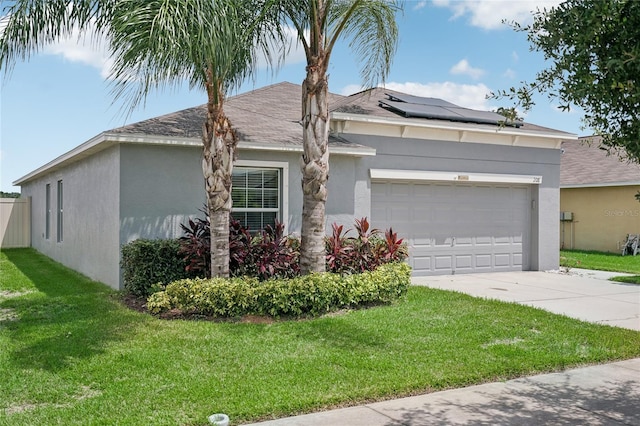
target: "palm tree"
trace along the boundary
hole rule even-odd
[[[327,71],[331,55],[337,41],[343,37],[349,40],[349,44],[361,66],[361,76],[365,87],[372,87],[386,79],[397,46],[398,34],[395,16],[402,6],[399,2],[391,0],[311,0],[303,2],[293,0],[281,2],[287,23],[293,25],[297,31],[298,38],[303,46],[307,58],[306,75],[302,85],[302,116],[304,149],[301,162],[303,198],[303,211],[301,235],[301,271],[305,273],[325,271],[325,206],[327,198],[326,184],[329,176],[329,156],[328,141],[329,131],[328,80]]]
[[[207,95],[206,116],[202,132],[203,154],[202,166],[211,227],[211,276],[229,276],[229,215],[232,207],[231,182],[233,163],[236,157],[237,139],[230,122],[223,110],[225,95],[232,89],[238,87],[255,69],[259,49],[270,59],[270,45],[266,39],[267,35],[278,34],[278,27],[269,25],[268,13],[270,2],[253,0],[102,0],[19,0],[9,8],[5,31],[0,37],[0,66],[8,70],[17,59],[25,59],[48,43],[71,33],[75,26],[83,29],[94,23],[98,32],[107,35],[115,62],[111,75],[115,81],[113,93],[116,99],[125,98],[132,109],[139,105],[152,90],[181,84],[186,78],[191,88],[204,89]]]

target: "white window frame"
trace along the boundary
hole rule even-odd
[[[285,233],[287,233],[289,216],[288,212],[289,188],[289,162],[269,161],[245,160],[238,160],[234,163],[234,167],[247,167],[259,169],[280,169],[281,173],[280,204],[281,202],[280,210],[281,222],[284,226]]]
[[[63,180],[61,179],[57,181],[57,226],[57,242],[62,244],[64,235],[63,222],[64,224],[63,217],[63,211],[64,213],[63,204],[63,199],[64,193]]]
[[[50,239],[51,231],[51,184],[47,183],[45,186],[45,239],[48,240]]]

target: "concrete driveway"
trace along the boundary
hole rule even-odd
[[[572,270],[568,273],[550,272],[514,272],[469,274],[423,277],[416,277],[412,279],[413,284],[448,290],[457,291],[474,296],[513,302],[544,309],[551,312],[591,322],[627,328],[640,331],[640,285],[627,284],[609,281],[608,277],[626,274],[581,270]]]

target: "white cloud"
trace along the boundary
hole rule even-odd
[[[503,19],[507,22],[515,21],[524,25],[531,23],[532,19],[532,12],[544,8],[548,9],[561,3],[564,0],[466,0],[462,1],[454,0],[434,0],[434,6],[449,8],[453,12],[452,21],[467,15],[471,25],[490,30],[504,28]]]
[[[474,79],[480,78],[485,72],[481,69],[472,67],[466,59],[463,59],[456,64],[450,69],[450,73],[457,75],[467,75]]]
[[[342,88],[339,93],[340,94],[344,96],[348,96],[359,92],[363,90],[364,90],[363,86],[358,84],[351,84]]]
[[[519,60],[519,56],[517,52],[516,51],[512,51],[511,58],[512,56],[512,61],[514,62],[518,62]]]
[[[286,27],[284,31],[286,39],[284,48],[287,49],[286,55],[281,66],[302,63],[306,62],[306,58],[303,46],[299,41],[297,35],[297,30],[293,27]],[[281,49],[280,42],[272,39],[269,43],[270,45],[270,49],[273,55],[277,55],[279,50]],[[261,52],[258,63],[259,68],[266,68],[268,61]],[[278,59],[277,57],[273,59]]]
[[[418,10],[423,8],[427,5],[427,1],[417,1],[412,8],[414,10]]]
[[[74,30],[72,35],[47,46],[43,51],[46,54],[59,55],[69,61],[91,66],[99,70],[102,77],[107,78],[110,72],[113,61],[108,52],[108,46],[104,38],[87,34],[80,35],[78,31]]]
[[[503,75],[504,77],[510,79],[515,79],[516,75],[516,73],[513,69],[509,68],[503,73]]]
[[[487,86],[481,83],[473,85],[465,84],[459,84],[451,82],[438,82],[426,83],[408,82],[402,83],[394,82],[385,83],[385,88],[417,96],[440,98],[462,107],[481,110],[490,110],[486,97],[491,91]]]
[[[59,55],[71,62],[79,63],[93,67],[99,70],[102,78],[108,78],[114,61],[110,56],[108,48],[108,43],[104,37],[96,34],[95,28],[90,27],[86,33],[80,34],[79,30],[74,30],[71,35],[45,47],[42,53],[53,55]],[[294,28],[286,28],[285,31],[288,41],[289,50],[282,65],[296,64],[306,61],[304,50],[298,41],[296,32]],[[263,54],[258,58],[258,68],[264,68],[267,66],[267,61]],[[274,47],[273,52],[277,51]]]

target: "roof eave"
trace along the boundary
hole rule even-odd
[[[605,182],[574,184],[560,184],[560,189],[569,189],[590,188],[608,187],[631,186],[640,186],[640,181],[630,181],[628,182]]]
[[[396,117],[386,117],[349,113],[337,112],[333,111],[331,115],[332,130],[338,133],[350,133],[351,123],[385,126],[397,128],[396,137],[415,137],[415,132],[410,132],[406,129],[412,129],[424,132],[425,131],[447,132],[451,136],[449,140],[463,142],[473,142],[477,139],[485,143],[493,143],[487,140],[487,135],[495,135],[505,140],[499,144],[507,144],[517,146],[531,146],[535,147],[540,146],[531,140],[544,141],[545,147],[559,149],[563,140],[578,140],[578,135],[559,131],[536,131],[506,126],[490,128],[446,121]]]
[[[139,134],[128,134],[108,132],[103,132],[98,135],[40,167],[18,179],[13,182],[13,186],[19,186],[53,171],[115,145],[122,144],[136,144],[166,146],[181,146],[200,147],[202,143],[199,138],[193,138]],[[251,150],[285,152],[303,152],[302,145],[264,143],[244,141],[240,140],[238,150]],[[330,146],[331,154],[360,157],[376,155],[376,149],[362,146]]]

